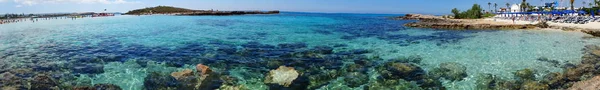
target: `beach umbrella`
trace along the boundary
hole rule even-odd
[[[578,13],[581,15],[583,15],[587,13],[588,12],[586,12],[582,10],[581,9]]]

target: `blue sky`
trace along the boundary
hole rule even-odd
[[[487,10],[487,2],[498,3],[499,7],[505,7],[506,2],[515,3],[521,2],[521,0],[0,0],[0,14],[7,13],[43,13],[66,12],[87,12],[91,11],[95,12],[99,12],[105,9],[112,12],[126,12],[130,10],[147,7],[151,7],[160,5],[173,6],[194,9],[205,9],[228,10],[276,10],[287,11],[310,12],[345,13],[387,13],[391,14],[408,13],[442,14],[449,14],[452,8],[458,8],[462,10],[470,8],[474,3],[481,4]],[[533,5],[541,5],[541,1],[555,1],[553,0],[527,0]],[[582,1],[591,2],[594,0],[576,0],[576,6],[582,6]],[[568,4],[568,0],[564,0],[565,4]]]

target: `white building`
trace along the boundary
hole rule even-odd
[[[512,6],[511,4],[510,11],[511,12],[521,12],[520,4],[513,4]]]

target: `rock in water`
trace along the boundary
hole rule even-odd
[[[446,62],[448,63],[443,63],[439,65],[439,68],[434,68],[430,73],[430,75],[432,75],[437,78],[437,77],[441,77],[445,78],[449,80],[456,81],[460,81],[464,78],[468,76],[466,72],[466,67],[458,63],[450,62]]]
[[[58,89],[57,85],[58,87],[58,82],[55,81],[55,80],[48,76],[44,75],[37,75],[39,76],[35,76],[33,81],[30,83],[32,84],[31,89],[34,90],[56,90]]]
[[[518,78],[522,80],[531,80],[535,79],[534,73],[535,73],[533,70],[529,69],[521,69],[523,70],[519,70],[513,74]]]
[[[582,81],[575,83],[571,88],[570,86],[569,90],[596,90],[600,89],[600,76],[596,76],[593,78],[588,80]]]
[[[208,66],[202,64],[198,64],[196,67],[197,72],[201,74],[199,75],[204,75],[209,74],[213,71],[211,70],[210,69]]]
[[[408,63],[389,62],[377,68],[379,73],[380,73],[383,78],[388,79],[404,79],[408,81],[413,81],[422,80],[424,77],[425,79],[425,71],[421,68],[414,64]]]
[[[193,71],[189,69],[185,69],[185,70],[179,72],[175,72],[171,73],[171,77],[172,76],[178,80],[180,80],[180,79],[188,76],[192,76],[193,75]]]
[[[267,77],[266,75],[265,83],[270,83],[282,85],[286,87],[288,87],[297,77],[298,79],[299,73],[292,67],[281,66],[275,70],[271,70],[268,75]]]
[[[119,86],[112,84],[98,84],[94,85],[95,90],[122,90]]]
[[[150,74],[145,78],[144,79],[144,88],[147,90],[160,90],[173,89],[177,86],[179,85],[179,84],[175,78],[169,75],[165,75],[158,73],[154,72]]]
[[[93,86],[91,86],[75,87],[71,89],[65,89],[68,90],[122,90],[119,86],[112,84],[97,84]],[[148,89],[151,90],[156,90],[154,89]]]

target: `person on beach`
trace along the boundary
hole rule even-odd
[[[512,19],[514,25],[515,23],[515,19],[517,18],[514,17]]]

